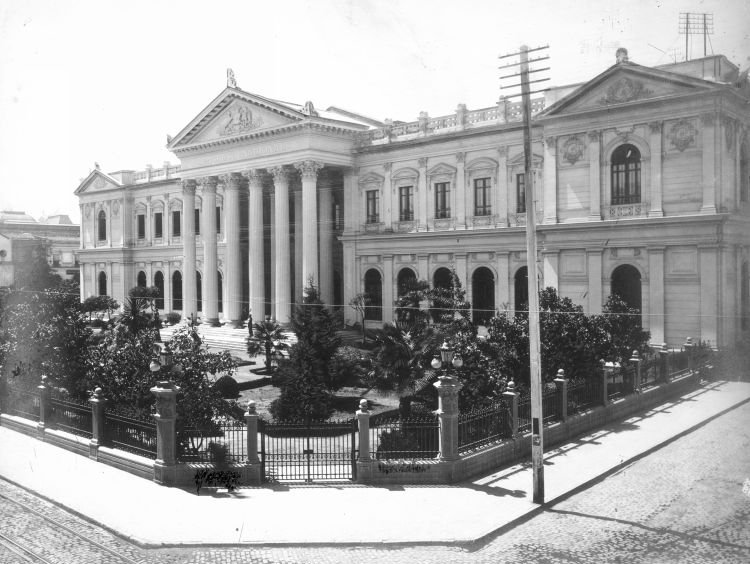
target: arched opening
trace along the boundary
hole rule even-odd
[[[203,311],[202,302],[202,277],[200,272],[196,270],[196,307],[197,311],[201,312]]]
[[[435,323],[448,321],[443,317],[449,314],[452,301],[453,280],[451,271],[448,268],[442,267],[436,270],[433,275],[433,289],[438,290],[445,290],[445,292],[433,292],[429,313],[432,319]]]
[[[528,290],[528,268],[524,266],[517,271],[514,278],[514,308],[516,312],[528,312],[528,303],[529,299]]]
[[[621,205],[637,203],[641,202],[641,156],[639,151],[632,143],[619,146],[612,154],[611,161],[611,205]]]
[[[217,271],[217,298],[218,302],[217,307],[218,307],[217,311],[220,313],[223,313],[223,278],[221,272]]]
[[[631,308],[640,312],[642,311],[641,292],[641,276],[639,270],[631,265],[620,265],[613,271],[611,279],[611,294],[619,297]]]
[[[450,269],[443,267],[437,269],[433,275],[433,287],[438,288],[451,289],[452,285],[452,279]]]
[[[404,268],[399,271],[397,278],[397,292],[399,297],[405,294],[410,291],[417,279],[415,272],[410,268]]]
[[[183,309],[182,290],[182,276],[179,271],[175,271],[172,276],[172,309],[176,311],[180,311]],[[193,312],[189,312],[190,314],[195,313]]]
[[[107,296],[107,276],[104,271],[100,271],[98,278],[98,292],[99,296]]]
[[[741,295],[740,299],[741,307],[741,329],[744,331],[750,330],[750,266],[748,262],[743,262],[741,269]]]
[[[472,278],[472,318],[475,325],[484,325],[494,316],[495,310],[495,283],[494,276],[491,270],[485,267],[479,267],[474,272]]]
[[[106,214],[104,210],[100,210],[97,217],[97,226],[98,232],[97,237],[99,241],[106,241],[107,237],[106,220]]]
[[[382,321],[382,278],[380,272],[375,269],[371,269],[366,272],[364,280],[364,287],[365,293],[370,297],[370,304],[365,309],[364,320]]]
[[[147,279],[146,275],[144,271],[139,271],[137,277],[137,286],[143,288],[147,287]]]
[[[155,301],[157,308],[163,310],[164,308],[164,276],[161,271],[157,271],[154,276],[154,285],[158,291],[158,295]]]

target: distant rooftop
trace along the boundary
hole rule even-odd
[[[25,212],[19,211],[4,210],[0,212],[0,222],[9,223],[37,223],[37,221],[32,217]]]

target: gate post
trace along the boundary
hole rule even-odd
[[[49,415],[50,411],[49,407],[50,399],[50,390],[47,384],[48,376],[44,375],[41,378],[41,383],[37,388],[39,391],[39,402],[40,400],[39,409],[40,409],[39,416],[39,421],[37,425],[37,438],[44,440],[44,436],[45,428],[48,423]]]
[[[669,382],[668,356],[669,351],[668,350],[667,343],[662,343],[660,350],[658,351],[660,360],[660,366],[661,378],[665,383]]]
[[[515,391],[515,383],[511,380],[507,382],[506,391],[502,394],[505,401],[509,403],[510,411],[510,426],[511,434],[510,438],[516,438],[518,433],[518,395]]]
[[[359,403],[359,409],[356,413],[356,417],[358,422],[359,441],[359,461],[364,462],[371,462],[370,449],[369,423],[370,415],[368,407],[368,401],[365,399],[361,399]]]
[[[642,360],[637,350],[633,350],[632,356],[629,360],[635,365],[635,381],[632,387],[632,391],[635,393],[641,393],[642,389]]]
[[[600,360],[601,372],[601,378],[602,386],[601,384],[602,396],[602,405],[607,406],[609,402],[608,399],[608,390],[609,370],[606,366],[605,360]]]
[[[103,392],[101,388],[97,387],[89,400],[92,410],[92,437],[89,443],[89,457],[98,461],[98,449],[105,441],[104,408],[107,400],[102,396]]]
[[[567,398],[568,394],[568,382],[565,377],[563,369],[558,369],[557,376],[554,380],[554,382],[557,387],[558,398],[560,403],[559,411],[560,421],[567,421],[567,412],[568,402]]]
[[[154,463],[154,482],[169,485],[174,483],[176,475],[176,431],[175,427],[176,417],[176,398],[180,388],[168,381],[159,381],[156,386],[151,388],[150,392],[156,397],[156,412],[154,416],[157,426],[157,458]]]
[[[458,394],[462,386],[454,377],[446,375],[440,377],[434,385],[438,389],[439,403],[437,413],[439,420],[440,451],[439,458],[443,461],[450,461],[458,459]]]
[[[246,462],[249,474],[247,480],[250,485],[260,485],[262,480],[261,471],[261,465],[258,456],[258,423],[259,417],[256,410],[256,401],[250,400],[247,405],[247,410],[244,415],[246,426],[246,438],[247,458]]]

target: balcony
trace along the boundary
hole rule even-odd
[[[646,217],[648,213],[649,205],[647,202],[639,202],[635,203],[631,203],[618,205],[610,205],[606,206],[604,215],[605,219],[612,220],[628,218],[633,218]]]

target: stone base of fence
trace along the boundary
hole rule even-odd
[[[167,485],[184,488],[192,488],[196,487],[196,475],[204,470],[210,472],[219,472],[214,465],[202,463],[178,463],[172,467],[172,482],[164,484]],[[262,482],[261,463],[249,463],[247,464],[230,464],[223,471],[236,473],[239,486],[260,486]],[[212,487],[205,484],[203,488]]]

